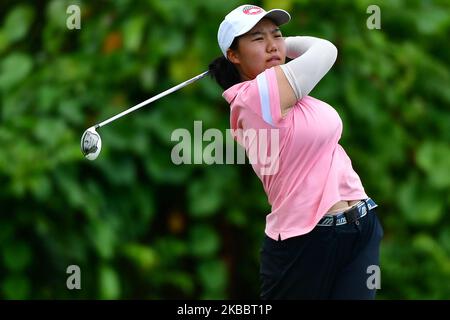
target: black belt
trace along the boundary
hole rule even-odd
[[[378,206],[372,199],[368,198],[359,202],[358,204],[347,210],[341,213],[338,213],[333,215],[327,214],[318,222],[317,226],[330,226],[337,225],[335,226],[343,225],[348,223],[357,222],[357,220],[365,216],[369,211]]]

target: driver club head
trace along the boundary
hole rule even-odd
[[[98,156],[101,150],[101,140],[100,136],[96,131],[94,127],[89,127],[83,134],[81,138],[81,150],[84,156],[89,160],[95,160]]]

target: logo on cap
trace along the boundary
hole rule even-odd
[[[243,13],[247,15],[254,15],[258,14],[262,12],[262,9],[260,7],[254,6],[247,6],[243,8]]]

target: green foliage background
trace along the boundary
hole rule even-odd
[[[208,63],[220,53],[216,40],[217,27],[226,13],[243,2],[236,1],[172,0],[55,1],[1,1],[0,11],[0,296],[4,299],[92,298],[107,299],[133,298],[152,299],[185,298],[257,298],[259,291],[259,246],[262,239],[265,217],[270,209],[259,181],[249,165],[174,165],[171,161],[171,132],[177,128],[186,128],[193,133],[194,120],[202,120],[203,129],[218,128],[224,133],[229,124],[228,107],[218,86],[209,79],[204,79],[100,130],[104,148],[96,161],[90,162],[81,157],[80,136],[86,128],[206,70]],[[289,10],[293,19],[283,30],[284,35],[311,35],[329,39],[339,48],[339,57],[334,67],[311,94],[333,105],[344,120],[344,133],[341,143],[346,149],[369,194],[380,204],[379,215],[386,231],[382,246],[382,285],[378,299],[448,299],[450,295],[450,147],[449,33],[450,29],[449,2],[444,0],[346,1],[268,0],[253,2],[267,9],[279,7]],[[81,7],[81,30],[68,30],[66,9],[72,3]],[[381,30],[368,30],[366,8],[374,3],[381,8]],[[80,265],[82,290],[67,290],[68,265]]]

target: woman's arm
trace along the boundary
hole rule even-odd
[[[296,102],[298,100],[309,94],[311,91],[330,69],[336,60],[337,54],[337,48],[330,42],[326,40],[307,36],[297,36],[295,37],[289,37],[285,39],[286,45],[286,55],[293,60],[276,68],[276,72],[280,95],[281,109],[282,115],[285,115]]]

